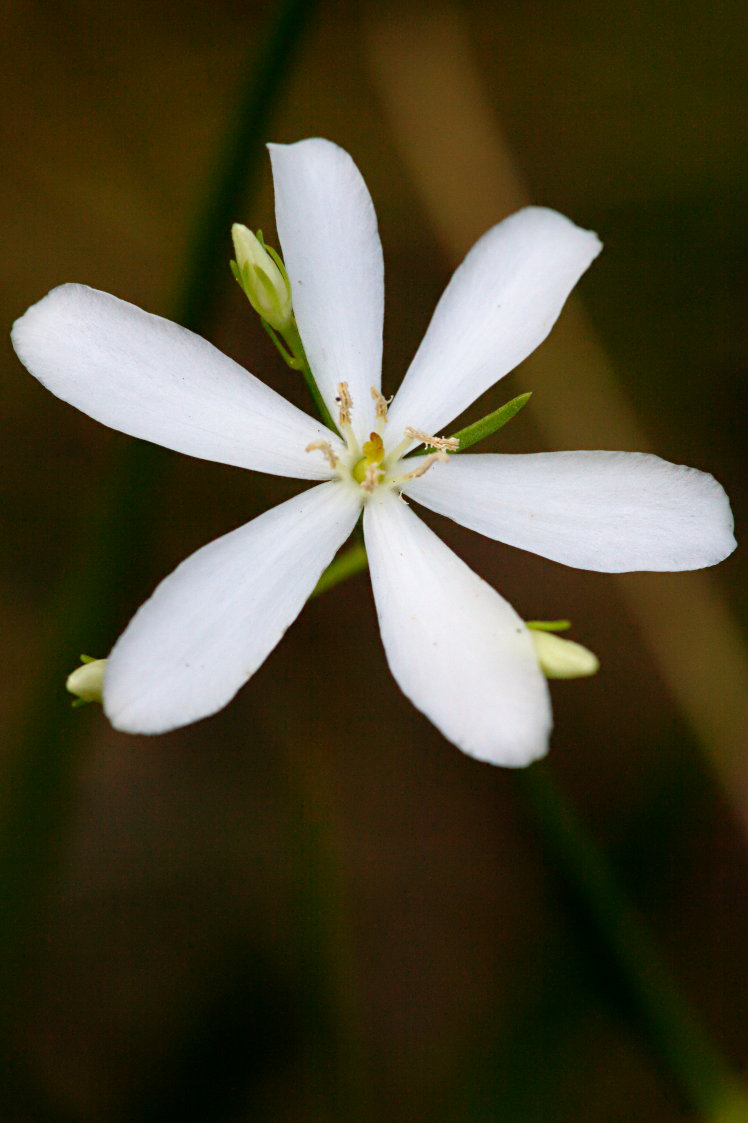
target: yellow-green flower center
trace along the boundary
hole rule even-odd
[[[374,468],[378,470],[385,456],[385,450],[382,438],[378,433],[372,432],[368,441],[364,442],[362,449],[364,455],[355,463],[351,471],[352,477],[357,483],[362,484],[367,478],[367,474],[370,468]]]

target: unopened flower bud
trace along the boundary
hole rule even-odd
[[[580,644],[563,638],[548,631],[529,628],[540,667],[546,677],[554,679],[569,679],[594,675],[599,668],[599,661],[593,653]]]
[[[293,317],[290,284],[280,257],[244,225],[235,223],[232,227],[232,236],[236,258],[231,264],[234,275],[256,312],[277,331],[282,332],[288,328]]]
[[[66,687],[70,693],[76,695],[79,704],[91,702],[102,702],[102,697],[106,659],[96,659],[86,656],[82,656],[82,665],[72,672],[67,678]]]

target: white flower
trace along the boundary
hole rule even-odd
[[[486,454],[449,456],[438,448],[427,457],[402,460],[403,454],[446,425],[543,342],[575,283],[601,249],[597,238],[551,210],[528,207],[486,232],[455,273],[389,411],[379,393],[383,313],[383,263],[374,210],[365,184],[348,154],[329,142],[315,138],[288,146],[271,145],[278,229],[299,329],[318,386],[344,437],[343,441],[191,332],[104,293],[73,284],[56,288],[14,326],[13,342],[22,361],[53,393],[115,429],[194,456],[275,474],[322,482],[196,552],[162,582],[116,642],[107,665],[103,704],[115,728],[159,734],[222,709],[276,646],[361,514],[381,632],[390,668],[405,695],[457,746],[477,758],[505,765],[522,766],[545,753],[551,724],[549,696],[530,632],[510,605],[450,551],[402,499],[407,498],[490,537],[575,567],[603,571],[692,569],[714,564],[735,548],[726,494],[712,476],[647,455],[593,451],[518,455]]]

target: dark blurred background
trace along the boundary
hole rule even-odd
[[[71,712],[62,684],[46,697],[47,717],[77,738],[65,813],[7,1030],[13,1073],[0,1097],[4,1119],[117,1123],[128,1120],[489,1120],[566,1123],[703,1118],[679,1094],[579,901],[554,863],[515,776],[460,755],[404,700],[387,671],[365,576],[312,601],[266,664],[225,713],[156,740],[114,734],[96,707]],[[273,111],[267,140],[327,136],[350,150],[377,205],[387,271],[385,385],[394,391],[453,267],[478,234],[527,199],[555,207],[600,234],[606,246],[552,340],[485,399],[487,410],[529,388],[534,401],[489,447],[515,452],[568,447],[645,448],[713,473],[731,494],[740,541],[746,501],[746,10],[732,3],[541,0],[520,4],[320,1],[311,11]],[[429,515],[426,519],[527,618],[571,617],[574,637],[598,652],[603,668],[594,680],[554,684],[553,773],[636,905],[703,1026],[737,1070],[747,1064],[748,794],[745,556],[739,552],[712,573],[616,578],[574,570],[495,544]],[[237,100],[278,10],[272,3],[10,0],[0,8],[3,261],[0,318],[6,325],[58,282],[81,281],[170,316]],[[3,353],[2,695],[6,730],[26,721],[62,587],[88,550],[91,513],[106,497],[112,470],[128,442],[54,399],[23,370],[7,344]],[[154,496],[147,550],[112,612],[111,641],[152,586],[192,550],[295,492],[296,484],[167,454]],[[229,225],[212,338],[225,351],[306,409],[300,378],[283,367],[229,273]],[[236,219],[275,237],[269,169],[263,155]],[[18,755],[14,734],[6,750],[10,802]]]

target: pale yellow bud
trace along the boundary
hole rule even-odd
[[[257,236],[244,225],[236,223],[232,226],[232,237],[236,258],[235,276],[256,312],[277,331],[284,332],[292,321],[292,307],[290,286],[287,275],[279,258],[269,252]]]
[[[102,702],[102,697],[106,659],[91,659],[83,656],[84,660],[82,664],[67,677],[66,688],[70,693],[76,695],[81,702]]]
[[[547,678],[558,679],[570,679],[589,676],[595,674],[599,668],[599,661],[593,653],[583,646],[547,631],[531,629],[530,632],[540,667]]]

